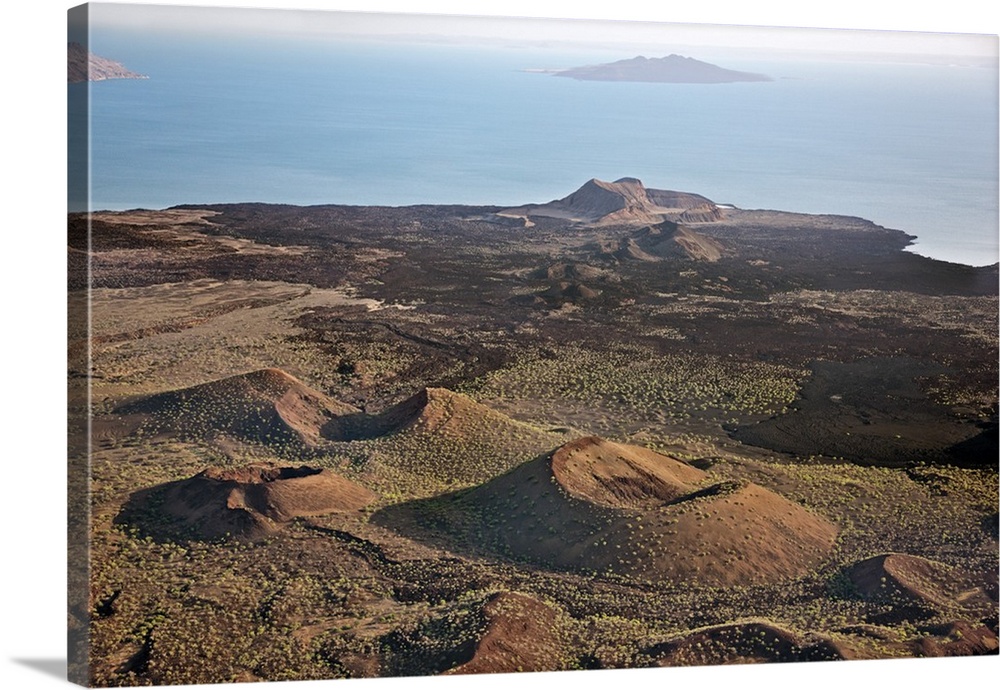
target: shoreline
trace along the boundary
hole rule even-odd
[[[163,206],[114,204],[88,211],[93,214],[110,213],[120,213],[133,211],[161,212],[182,208],[191,208],[251,205],[265,207],[290,207],[303,209],[325,207],[333,207],[355,209],[379,209],[394,210],[427,207],[451,207],[460,206],[478,209],[500,209],[519,204],[490,204],[458,202],[402,204],[322,203],[308,204],[266,201],[199,202],[185,202]],[[900,250],[922,258],[953,265],[976,269],[984,269],[1000,265],[1000,254],[994,254],[993,261],[986,263],[972,263],[936,256],[920,248],[921,236],[901,229],[881,224],[866,217],[854,214],[796,211],[767,208],[749,208],[726,202],[720,202],[715,205],[724,211],[761,212],[818,218],[842,219],[848,221],[861,222],[886,231],[897,232],[909,237],[911,241]],[[68,215],[87,214],[87,210],[69,209]],[[713,223],[690,223],[692,227],[709,226]]]

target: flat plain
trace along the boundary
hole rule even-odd
[[[998,266],[978,268],[935,261],[903,250],[912,238],[861,219],[721,207],[698,195],[648,189],[627,177],[616,182],[591,181],[564,199],[514,208],[457,206],[366,207],[236,204],[69,215],[70,300],[90,304],[91,330],[69,333],[71,402],[79,416],[92,415],[87,471],[74,474],[89,503],[72,514],[90,538],[90,565],[71,608],[71,632],[90,683],[107,686],[985,654],[997,654],[997,446]]]

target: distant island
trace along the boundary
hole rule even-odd
[[[68,83],[75,83],[90,81],[100,81],[112,79],[147,79],[147,76],[130,71],[120,63],[92,54],[82,44],[71,41],[68,45]]]
[[[576,67],[563,70],[551,70],[554,76],[567,77],[580,80],[603,81],[678,83],[703,83],[763,82],[774,81],[771,77],[761,74],[731,70],[692,58],[674,54],[660,58],[648,58],[641,56],[609,63]]]

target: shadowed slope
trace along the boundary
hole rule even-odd
[[[432,483],[466,485],[485,481],[534,456],[558,440],[559,436],[517,421],[466,396],[443,388],[428,388],[376,415],[360,413],[333,419],[322,428],[324,438],[341,442],[369,442],[375,452],[370,468],[385,479],[401,478],[398,473],[427,480]]]
[[[862,465],[905,466],[915,463],[951,463],[996,468],[997,456],[976,452],[961,452],[962,442],[969,441],[974,449],[988,438],[979,436],[975,427],[955,415],[949,407],[928,394],[924,381],[948,372],[938,364],[914,358],[879,356],[842,362],[816,360],[810,364],[811,374],[786,412],[761,421],[740,426],[731,435],[743,443],[801,456],[819,455],[844,458]]]
[[[592,245],[596,250],[596,257],[607,260],[651,262],[674,258],[712,262],[718,261],[724,255],[725,247],[716,240],[671,221],[666,220],[642,229],[630,236],[618,239],[600,240]]]
[[[655,664],[661,666],[713,665],[741,663],[815,661],[844,659],[849,657],[849,653],[825,639],[807,641],[804,637],[766,621],[745,621],[730,624],[718,625],[687,633],[681,637],[654,646],[643,652],[655,659]]]
[[[599,296],[599,292],[582,283],[566,281],[560,281],[538,294],[544,299],[558,303],[567,302],[575,303],[594,299]]]
[[[652,262],[659,261],[660,257],[655,256],[645,251],[636,241],[634,237],[628,237],[617,240],[600,240],[593,245],[596,250],[595,258],[616,262],[621,261],[631,261]]]
[[[179,536],[210,540],[228,536],[257,539],[267,536],[294,518],[355,511],[374,501],[375,495],[365,488],[326,469],[306,467],[282,467],[271,465],[252,465],[239,468],[209,468],[190,478],[136,492],[118,518],[118,522],[135,525],[157,536]]]
[[[1000,437],[998,437],[998,423],[996,413],[992,418],[979,424],[980,433],[966,440],[949,447],[947,451],[957,464],[965,466],[980,467],[995,466],[997,458],[1000,454]]]
[[[996,630],[985,625],[961,621],[955,621],[942,624],[925,626],[922,630],[926,635],[913,645],[917,654],[921,656],[933,657],[997,655],[1000,644]]]
[[[337,418],[327,423],[322,430],[323,436],[331,440],[346,441],[380,437],[407,432],[411,433],[438,434],[458,439],[464,439],[487,431],[498,436],[506,432],[517,435],[534,429],[473,400],[465,395],[442,388],[426,388],[411,397],[376,414],[370,415],[361,413]]]
[[[387,524],[406,524],[408,517],[425,530],[449,534],[475,549],[482,548],[557,569],[624,574],[651,581],[688,581],[717,586],[779,581],[803,574],[827,556],[838,530],[820,517],[770,491],[748,482],[711,483],[708,474],[674,459],[645,449],[587,437],[560,447],[478,487],[448,496],[386,509],[377,518]]]
[[[943,563],[913,555],[897,553],[889,553],[872,557],[856,563],[846,570],[846,574],[860,596],[865,600],[891,607],[877,617],[881,621],[891,621],[925,618],[941,613],[956,612],[967,604],[988,603],[988,598],[981,586],[974,586],[965,574]]]
[[[639,247],[646,252],[658,257],[678,257],[701,261],[715,262],[723,256],[724,246],[716,240],[696,232],[691,229],[670,221],[666,221],[641,230],[635,239]]]
[[[651,189],[647,188],[647,195],[654,204],[669,211],[671,218],[683,223],[711,222],[722,220],[723,214],[717,205],[706,197],[696,194],[666,190]]]
[[[633,178],[623,178],[612,182],[592,179],[568,197],[535,207],[528,207],[530,215],[548,216],[593,224],[604,224],[637,222],[641,223],[656,222],[659,218],[655,205],[649,198],[641,182]]]
[[[245,441],[284,444],[292,442],[314,447],[321,442],[321,428],[332,419],[359,412],[356,408],[333,399],[311,388],[282,370],[271,368],[239,375],[175,391],[164,392],[120,405],[114,411],[122,415],[147,415],[152,418],[151,426],[157,431],[172,431],[186,435],[227,434]]]
[[[565,614],[529,595],[513,591],[479,592],[448,605],[437,615],[426,616],[414,626],[394,631],[381,638],[382,669],[390,675],[405,676],[440,674],[497,673],[558,670],[565,667],[567,641],[561,629],[560,620]]]

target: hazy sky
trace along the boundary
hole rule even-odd
[[[499,17],[490,19],[440,15],[305,11],[281,11],[249,8],[238,11],[226,8],[92,3],[90,20],[94,27],[135,28],[148,30],[284,36],[348,36],[407,40],[438,39],[476,43],[506,43],[516,45],[567,45],[612,48],[667,48],[671,46],[709,46],[743,50],[767,49],[821,53],[903,55],[987,57],[997,58],[997,36],[896,31],[808,29],[691,24],[672,24],[630,21],[520,19]]]

